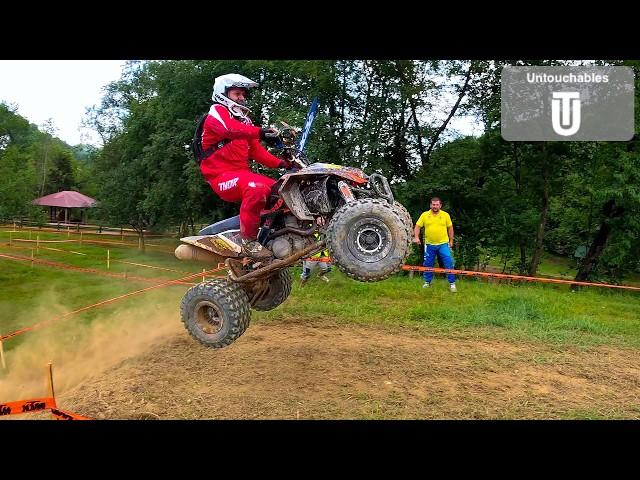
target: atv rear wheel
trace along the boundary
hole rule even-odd
[[[263,281],[267,283],[266,287],[267,291],[261,295],[262,286],[262,282],[256,282],[244,288],[251,302],[251,308],[261,311],[266,311],[274,309],[285,301],[291,292],[292,284],[292,279],[288,269],[283,269]],[[257,300],[251,300],[255,294],[259,295]]]
[[[247,295],[240,285],[231,282],[225,279],[216,279],[199,284],[189,289],[184,296],[181,303],[181,317],[186,329],[194,338],[207,347],[218,348],[227,346],[241,336],[249,325],[250,319],[250,305]]]
[[[365,198],[343,205],[333,216],[327,230],[327,243],[331,256],[341,271],[358,281],[379,281],[398,271],[410,252],[411,230],[412,226],[400,210],[381,199]]]

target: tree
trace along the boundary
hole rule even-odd
[[[54,136],[56,129],[54,125],[53,121],[50,117],[49,119],[45,121],[41,127],[45,134],[42,138],[43,138],[42,170],[42,182],[40,190],[40,196],[44,195],[46,179],[48,167],[48,159],[49,153],[51,146],[52,137]]]
[[[76,187],[76,181],[74,169],[74,159],[73,154],[69,151],[56,149],[52,152],[51,159],[51,171],[49,175],[46,192],[49,193],[54,193],[60,191],[71,190]]]
[[[603,271],[619,274],[629,265],[638,265],[638,254],[626,253],[633,248],[637,206],[633,197],[637,185],[635,148],[629,142],[606,146],[585,142],[506,142],[500,135],[500,72],[505,65],[557,65],[559,61],[425,61],[359,60],[314,61],[225,60],[221,61],[170,61],[130,63],[119,81],[110,84],[100,105],[91,111],[88,119],[102,135],[104,147],[80,166],[88,167],[97,186],[98,196],[105,195],[105,214],[114,221],[129,223],[139,230],[179,224],[182,233],[192,232],[198,222],[210,222],[237,213],[237,205],[222,202],[207,185],[185,147],[190,142],[197,117],[209,109],[213,77],[232,71],[240,72],[261,84],[250,100],[255,125],[278,125],[281,120],[301,126],[311,98],[318,95],[321,107],[306,151],[310,159],[361,167],[368,173],[379,172],[390,178],[395,193],[416,219],[432,195],[440,196],[453,217],[457,232],[456,253],[460,265],[479,266],[487,255],[498,257],[504,270],[536,274],[546,249],[567,255],[579,244],[591,243],[604,217],[617,211],[603,208],[611,198],[625,213],[612,219],[606,247],[595,251]],[[448,131],[452,119],[459,114],[476,115],[486,130],[480,138],[452,138]],[[275,177],[276,172],[257,165],[258,172]],[[129,202],[121,202],[113,196],[122,194]]]
[[[20,150],[16,145],[12,145],[0,152],[0,192],[0,218],[8,219],[28,214],[34,210],[30,205],[30,201],[34,198],[33,192],[36,181],[35,171],[29,161],[28,155]]]

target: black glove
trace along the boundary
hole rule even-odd
[[[260,139],[266,141],[267,143],[276,144],[278,141],[279,136],[279,132],[276,129],[268,127],[269,128],[261,128],[260,133]]]
[[[278,164],[278,168],[283,168],[287,170],[289,170],[293,168],[293,164],[291,161],[287,160],[281,160],[279,166]]]

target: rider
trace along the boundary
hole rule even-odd
[[[215,79],[212,97],[213,104],[205,121],[202,136],[202,149],[214,151],[199,164],[201,171],[213,190],[222,200],[230,202],[241,202],[240,211],[240,232],[239,239],[243,254],[257,260],[273,257],[273,253],[256,240],[260,221],[260,212],[264,207],[269,196],[271,188],[275,181],[268,177],[251,172],[248,161],[252,159],[269,168],[292,168],[292,162],[280,159],[270,153],[260,144],[259,140],[272,141],[278,134],[276,129],[255,127],[247,116],[250,111],[246,106],[246,102],[250,88],[257,87],[257,83],[239,74],[225,74]]]

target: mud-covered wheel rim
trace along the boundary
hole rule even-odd
[[[392,234],[390,230],[384,222],[378,219],[369,217],[361,219],[355,222],[349,230],[348,241],[348,246],[350,251],[358,260],[369,263],[377,262],[387,256],[392,247]]]
[[[216,334],[221,331],[224,323],[224,318],[221,310],[215,303],[204,300],[197,303],[195,309],[196,323],[199,329],[206,334],[211,335]]]

